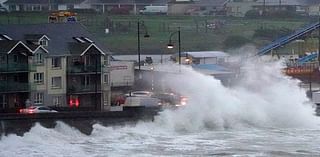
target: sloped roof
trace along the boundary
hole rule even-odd
[[[0,53],[6,53],[12,49],[19,41],[11,40],[0,40]]]
[[[72,37],[86,37],[94,41],[97,46],[105,53],[109,53],[108,49],[102,44],[94,38],[94,36],[87,31],[84,26],[78,23],[48,23],[44,24],[35,24],[13,25],[0,25],[0,34],[6,34],[15,40],[20,40],[26,43],[25,34],[44,34],[50,38],[50,40],[45,48],[49,51],[49,55],[65,55],[70,54],[69,43],[78,42]]]
[[[7,4],[50,4],[48,3],[55,4],[78,4],[83,2],[86,0],[8,0],[4,3]]]
[[[43,34],[25,34],[25,39],[28,40],[33,41],[37,41],[45,35]]]
[[[48,4],[49,2],[49,0],[9,0],[4,3],[5,4]]]
[[[30,55],[32,55],[32,50],[23,43],[23,42],[15,40],[0,40],[0,53],[5,53],[9,54],[10,53],[14,50],[15,50],[16,48],[17,52],[21,52],[26,53]]]

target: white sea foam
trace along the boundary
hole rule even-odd
[[[241,73],[242,77],[237,80],[236,85],[229,87],[223,86],[221,82],[211,76],[207,76],[199,73],[188,67],[179,67],[175,65],[157,67],[164,69],[181,68],[181,75],[167,75],[166,82],[169,87],[177,92],[188,97],[190,102],[183,109],[176,111],[167,111],[162,113],[157,119],[158,123],[174,130],[181,130],[192,131],[212,128],[217,129],[232,128],[240,126],[275,127],[318,127],[319,123],[319,119],[314,114],[314,110],[313,105],[306,96],[305,91],[298,86],[299,81],[283,75],[281,71],[281,62],[266,63],[257,61],[245,63]]]

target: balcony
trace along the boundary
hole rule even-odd
[[[100,73],[102,69],[102,65],[100,64],[96,65],[73,65],[69,66],[67,70],[69,74],[70,73],[76,74],[79,73]]]
[[[4,73],[2,72],[8,73],[21,72],[25,72],[36,71],[36,67],[34,65],[28,64],[18,64],[10,63],[8,64],[0,64],[0,73]]]
[[[35,88],[34,84],[30,83],[10,82],[12,81],[6,82],[8,81],[1,81],[0,84],[0,92],[3,93],[20,92],[30,92],[30,91],[35,89]]]
[[[91,85],[71,85],[67,88],[67,92],[70,93],[95,93],[96,91],[99,92],[101,91],[101,86],[100,84],[94,85],[95,84]]]

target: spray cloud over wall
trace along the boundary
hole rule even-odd
[[[319,123],[319,119],[314,114],[313,105],[306,96],[305,91],[299,87],[299,81],[283,75],[281,71],[282,66],[281,62],[266,63],[257,61],[245,63],[240,77],[235,84],[235,86],[229,87],[223,86],[220,81],[211,76],[207,76],[199,73],[187,67],[175,65],[169,65],[158,67],[159,68],[166,69],[181,68],[181,75],[170,75],[166,76],[166,82],[169,87],[179,93],[188,97],[189,101],[188,105],[176,111],[164,111],[156,120],[157,123],[174,130],[179,130],[194,131],[204,129],[220,129],[249,126],[258,127],[317,127]]]

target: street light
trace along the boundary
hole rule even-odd
[[[171,33],[169,39],[169,43],[167,44],[167,48],[170,49],[174,48],[174,46],[172,40],[172,36],[176,34],[178,34],[178,48],[179,58],[178,56],[179,60],[179,64],[181,64],[181,38],[180,27],[178,27],[178,30],[174,32]]]
[[[141,22],[138,18],[137,25],[137,37],[138,43],[137,42],[138,55],[138,59],[139,71],[141,70],[141,66],[140,61],[141,63],[141,56],[140,58],[141,54],[141,48],[140,33],[140,24],[143,28],[144,26],[145,33],[144,38],[149,38],[150,36],[147,31],[147,27],[145,26],[143,21]]]

